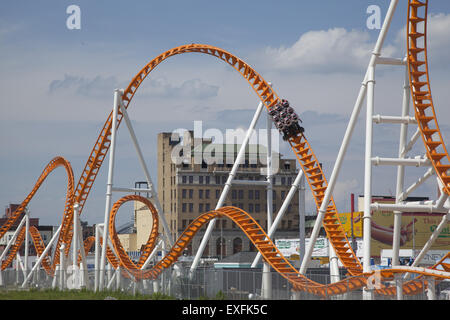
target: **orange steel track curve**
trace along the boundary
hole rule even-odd
[[[111,239],[119,260],[119,262],[111,251],[107,256],[111,264],[116,268],[120,265],[129,273],[123,272],[124,276],[133,276],[135,280],[140,279],[156,279],[162,271],[176,262],[196,233],[211,220],[217,218],[228,218],[240,228],[254,245],[264,258],[273,268],[277,272],[291,283],[294,290],[304,291],[322,297],[328,297],[333,295],[340,294],[366,286],[368,277],[374,274],[374,272],[351,277],[329,285],[324,285],[313,281],[298,272],[280,252],[261,227],[251,215],[239,208],[230,206],[225,207],[202,214],[198,217],[184,230],[168,253],[150,269],[141,270],[142,266],[155,246],[158,227],[158,218],[157,211],[149,200],[137,195],[127,195],[118,200],[114,205],[111,211],[109,226],[111,234]],[[124,250],[117,235],[115,228],[115,217],[121,205],[129,201],[137,201],[147,205],[153,217],[153,225],[147,242],[138,263],[134,264]],[[404,295],[416,294],[423,286],[423,280],[411,280],[403,288]],[[387,270],[381,270],[379,274],[383,281],[392,280],[395,274],[405,273],[405,269],[391,269]],[[379,295],[392,295],[396,293],[395,288],[389,287],[383,287],[376,290]],[[410,272],[424,276],[437,276],[433,271],[421,268]],[[438,265],[443,265],[445,271],[450,271],[450,265],[444,264],[441,260],[434,268]],[[445,275],[441,275],[439,279],[450,279],[450,272]]]
[[[435,170],[444,186],[443,191],[449,194],[449,177],[447,173],[450,165],[442,163],[446,159],[448,163],[449,157],[444,145],[437,122],[431,97],[426,57],[426,42],[423,48],[418,48],[417,39],[422,37],[426,40],[426,25],[423,33],[418,33],[415,28],[420,21],[426,23],[426,10],[428,2],[420,2],[416,0],[410,0],[408,14],[408,62],[412,93],[416,109],[416,115],[429,158],[432,162]],[[245,62],[225,50],[212,46],[200,44],[191,44],[174,48],[163,53],[152,60],[134,77],[123,94],[122,98],[125,108],[127,108],[140,85],[150,72],[166,59],[179,54],[196,52],[214,56],[226,62],[241,74],[249,83],[267,109],[275,105],[280,99],[268,83]],[[86,164],[75,190],[72,194],[68,192],[60,236],[58,242],[70,243],[72,232],[73,204],[78,202],[81,213],[99,170],[109,149],[112,120],[112,111],[103,127]],[[333,198],[328,204],[323,224],[324,228],[337,255],[352,277],[345,279],[360,279],[362,286],[368,274],[362,274],[362,266],[351,247],[337,216],[337,211]],[[328,185],[319,163],[311,147],[304,134],[300,134],[288,140],[304,172],[314,197],[317,208],[320,208]],[[265,245],[255,245],[266,260],[272,267],[290,280],[294,285],[294,289],[305,290],[305,283],[321,289],[321,284],[315,284],[297,273],[284,258],[282,265],[284,269],[278,266],[276,262],[268,258],[274,255],[273,250],[277,251],[270,239],[266,239]],[[251,223],[247,225],[240,225],[241,229],[250,237],[261,228]],[[403,285],[405,292],[415,292],[422,287],[413,280]],[[232,219],[236,223],[240,224],[230,216],[226,215],[226,210],[221,209],[199,216],[204,220],[205,216],[224,215]],[[28,196],[19,208],[14,212],[13,217],[18,218],[32,197]],[[398,272],[405,273],[403,269],[390,269],[380,272],[387,278]],[[118,246],[120,262],[134,270],[139,266],[124,263],[125,259],[121,253]],[[9,221],[0,230],[0,239],[12,225]],[[421,18],[417,16],[419,7],[425,7],[425,17]],[[119,109],[117,127],[121,124],[122,114]],[[419,60],[417,56],[421,52],[425,53],[425,60]],[[386,288],[383,292],[387,294],[393,294],[392,288]],[[428,91],[419,91],[424,85],[428,85]],[[53,265],[57,262],[58,249],[56,251]],[[435,127],[430,129],[429,122],[435,122]],[[421,76],[426,76],[426,81],[418,81]],[[440,137],[436,140],[432,138],[435,133]],[[418,70],[420,66],[425,66],[425,71]],[[442,147],[443,151],[436,152],[437,147]],[[36,183],[34,192],[39,188],[40,184]],[[428,109],[433,115],[424,114]],[[243,214],[247,214],[239,209],[233,208]],[[114,260],[109,254],[110,262]],[[164,267],[168,263],[160,263]],[[162,260],[171,259],[167,256]],[[35,244],[39,242],[36,236]],[[342,285],[339,281],[336,286]],[[73,194],[73,199],[68,195]],[[115,261],[114,266],[119,262]],[[120,207],[119,203],[116,208]]]
[[[64,167],[66,171],[68,180],[67,185],[66,197],[64,214],[62,222],[62,225],[67,227],[61,229],[57,242],[57,248],[59,248],[62,243],[69,243],[67,231],[68,230],[67,226],[70,225],[73,218],[73,209],[74,181],[72,168],[69,162],[62,157],[54,157],[47,165],[39,177],[32,190],[20,205],[7,220],[4,225],[0,229],[0,238],[2,238],[5,234],[23,214],[25,209],[49,174],[58,167]],[[4,270],[13,260],[17,252],[20,248],[25,238],[25,225],[19,232],[15,242],[5,260],[2,264],[1,269]],[[30,233],[37,252],[41,255],[43,252],[45,247],[38,231],[35,227],[30,227]],[[56,249],[53,264],[51,264],[48,256],[44,258],[43,266],[50,275],[54,272],[54,267],[59,261],[59,250]],[[69,246],[66,246],[66,253],[68,253]]]

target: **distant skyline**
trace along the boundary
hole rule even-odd
[[[154,57],[170,48],[189,43],[202,43],[220,47],[243,59],[268,81],[272,82],[278,95],[289,100],[302,119],[309,140],[329,179],[345,130],[379,30],[367,29],[367,8],[371,5],[379,6],[384,19],[390,0],[257,1],[104,1],[44,1],[34,2],[18,0],[0,2],[0,91],[2,95],[0,125],[0,208],[2,212],[9,203],[20,203],[30,191],[45,165],[55,156],[63,156],[72,163],[76,183],[100,131],[112,107],[114,89],[126,87],[135,74]],[[180,128],[193,129],[194,121],[202,120],[204,129],[215,128],[222,130],[248,127],[259,99],[240,75],[224,63],[212,57],[198,54],[185,54],[165,60],[143,83],[131,105],[130,114],[153,179],[156,184],[156,134]],[[450,142],[450,65],[448,57],[450,52],[450,1],[429,0],[429,54],[432,91],[439,123],[445,143]],[[363,109],[334,194],[339,212],[350,211],[350,193],[363,194],[364,144],[364,109]],[[62,219],[66,184],[65,172],[61,169],[54,172],[42,186],[30,204],[32,217],[40,218],[42,224],[59,225]],[[399,115],[404,72],[399,67],[378,66],[376,74],[375,114]],[[130,139],[123,124],[119,132],[115,183],[121,187],[129,187],[144,179]],[[382,53],[387,56],[402,58],[405,54],[406,1],[400,1]],[[103,221],[105,201],[107,157],[84,208],[82,218],[91,224]],[[394,157],[398,154],[399,127],[394,125],[374,125],[375,138],[374,155]],[[374,193],[378,195],[395,195],[395,168],[374,168]],[[69,30],[66,25],[68,5],[79,5],[81,12],[81,30]],[[431,179],[412,196],[436,197],[435,181]],[[408,169],[407,185],[424,172],[421,168]],[[294,155],[280,137],[280,150],[284,157],[293,159]],[[131,214],[124,207],[118,215],[118,223],[128,221]],[[307,209],[315,210],[309,191]],[[261,119],[258,127],[265,128],[265,119]],[[423,147],[417,146],[417,154],[423,153]]]

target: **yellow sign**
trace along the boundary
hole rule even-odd
[[[362,221],[363,212],[353,212],[353,236],[356,237],[362,237],[362,232],[363,228]],[[340,222],[344,229],[347,237],[351,237],[352,235],[352,223],[351,221],[352,213],[340,213],[338,214]]]

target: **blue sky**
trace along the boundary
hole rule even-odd
[[[298,1],[82,1],[1,1],[0,6],[0,90],[2,96],[0,126],[0,206],[22,201],[45,165],[57,154],[70,160],[77,180],[99,132],[111,108],[113,88],[124,87],[147,62],[163,51],[187,43],[204,43],[220,47],[242,58],[267,80],[272,81],[278,94],[289,99],[304,119],[309,138],[329,177],[378,31],[366,28],[367,6],[380,5],[383,18],[389,4],[388,0]],[[156,181],[155,150],[157,132],[180,128],[192,128],[194,120],[203,120],[205,127],[225,129],[248,126],[258,99],[242,78],[229,67],[211,57],[196,55],[183,55],[164,62],[146,81],[136,96],[130,114]],[[450,2],[430,0],[430,71],[436,108],[445,142],[450,138],[449,65],[450,38],[447,32],[450,22]],[[340,192],[335,194],[339,211],[349,211],[350,191],[360,195],[363,191],[362,170],[364,126],[361,121],[351,146],[339,182]],[[32,215],[45,224],[59,224],[64,203],[65,179],[63,170],[57,170],[47,181],[31,204]],[[402,71],[391,67],[378,67],[377,72],[376,113],[398,114],[401,100]],[[129,186],[142,177],[126,132],[122,130],[120,134],[116,182],[122,186]],[[403,29],[406,19],[406,1],[400,1],[385,46],[386,55],[404,57]],[[102,221],[106,176],[105,161],[83,212],[83,218],[92,223]],[[395,156],[397,152],[398,127],[375,127],[377,138],[374,151],[387,156]],[[66,25],[66,8],[73,3],[81,7],[81,30],[67,30]],[[377,194],[395,194],[395,182],[385,183],[393,171],[374,171],[381,178],[373,183]],[[417,192],[432,197],[436,191],[431,182]],[[284,145],[281,150],[287,156],[293,156]],[[127,219],[130,215],[123,213],[119,219]],[[415,172],[407,178],[413,182]]]

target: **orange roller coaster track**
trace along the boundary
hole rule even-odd
[[[237,224],[253,243],[265,260],[278,272],[292,283],[294,289],[306,291],[322,296],[338,294],[365,286],[368,277],[374,273],[363,273],[361,264],[351,247],[338,217],[335,204],[332,197],[327,205],[323,225],[331,244],[340,260],[351,276],[334,284],[326,286],[314,282],[297,272],[293,266],[285,259],[255,220],[243,210],[233,207],[225,207],[201,215],[184,231],[168,254],[156,265],[151,269],[142,271],[140,269],[155,243],[157,228],[153,228],[142,256],[138,263],[134,264],[126,254],[119,241],[114,224],[115,215],[122,204],[128,201],[140,201],[150,209],[155,221],[157,221],[157,211],[147,199],[136,196],[126,196],[115,203],[111,211],[110,234],[118,259],[110,249],[107,256],[111,264],[116,267],[120,264],[131,274],[138,278],[154,278],[166,268],[176,261],[183,249],[201,227],[210,220],[219,217],[227,217]],[[408,11],[408,66],[416,116],[428,156],[443,186],[443,192],[450,195],[449,156],[444,144],[437,122],[432,99],[428,73],[426,43],[427,1],[409,0]],[[41,174],[32,191],[8,220],[0,229],[0,239],[19,218],[47,175],[57,167],[64,166],[68,174],[68,182],[66,202],[58,245],[62,243],[70,244],[73,234],[72,225],[74,204],[78,203],[80,215],[96,177],[110,147],[113,112],[111,112],[101,131],[86,163],[75,189],[73,187],[73,174],[69,163],[60,157],[53,159]],[[132,99],[143,81],[160,63],[172,56],[187,53],[199,53],[211,55],[229,64],[245,78],[268,110],[281,100],[273,89],[255,70],[242,60],[223,49],[203,44],[189,44],[170,49],[149,62],[132,80],[122,95],[124,107],[128,109]],[[318,209],[321,207],[328,184],[318,160],[304,134],[298,134],[288,140],[306,177]],[[395,268],[379,271],[383,279],[390,279],[397,273],[407,272],[449,279],[448,273],[438,274],[432,270]],[[12,261],[24,238],[24,231],[21,230],[8,257],[2,265],[3,270]],[[403,284],[404,294],[413,294],[423,288],[423,282],[412,280]],[[38,253],[43,253],[43,245],[37,230],[29,229]],[[59,253],[56,249],[52,265],[48,256],[44,261],[44,268],[51,274],[58,261]],[[393,295],[396,289],[391,286],[378,290],[379,294]],[[90,238],[85,241],[85,251],[92,245],[94,239]],[[117,129],[120,125],[123,115],[119,110],[117,118]],[[423,23],[423,32],[418,32],[418,26]],[[420,46],[420,38],[424,44]]]

